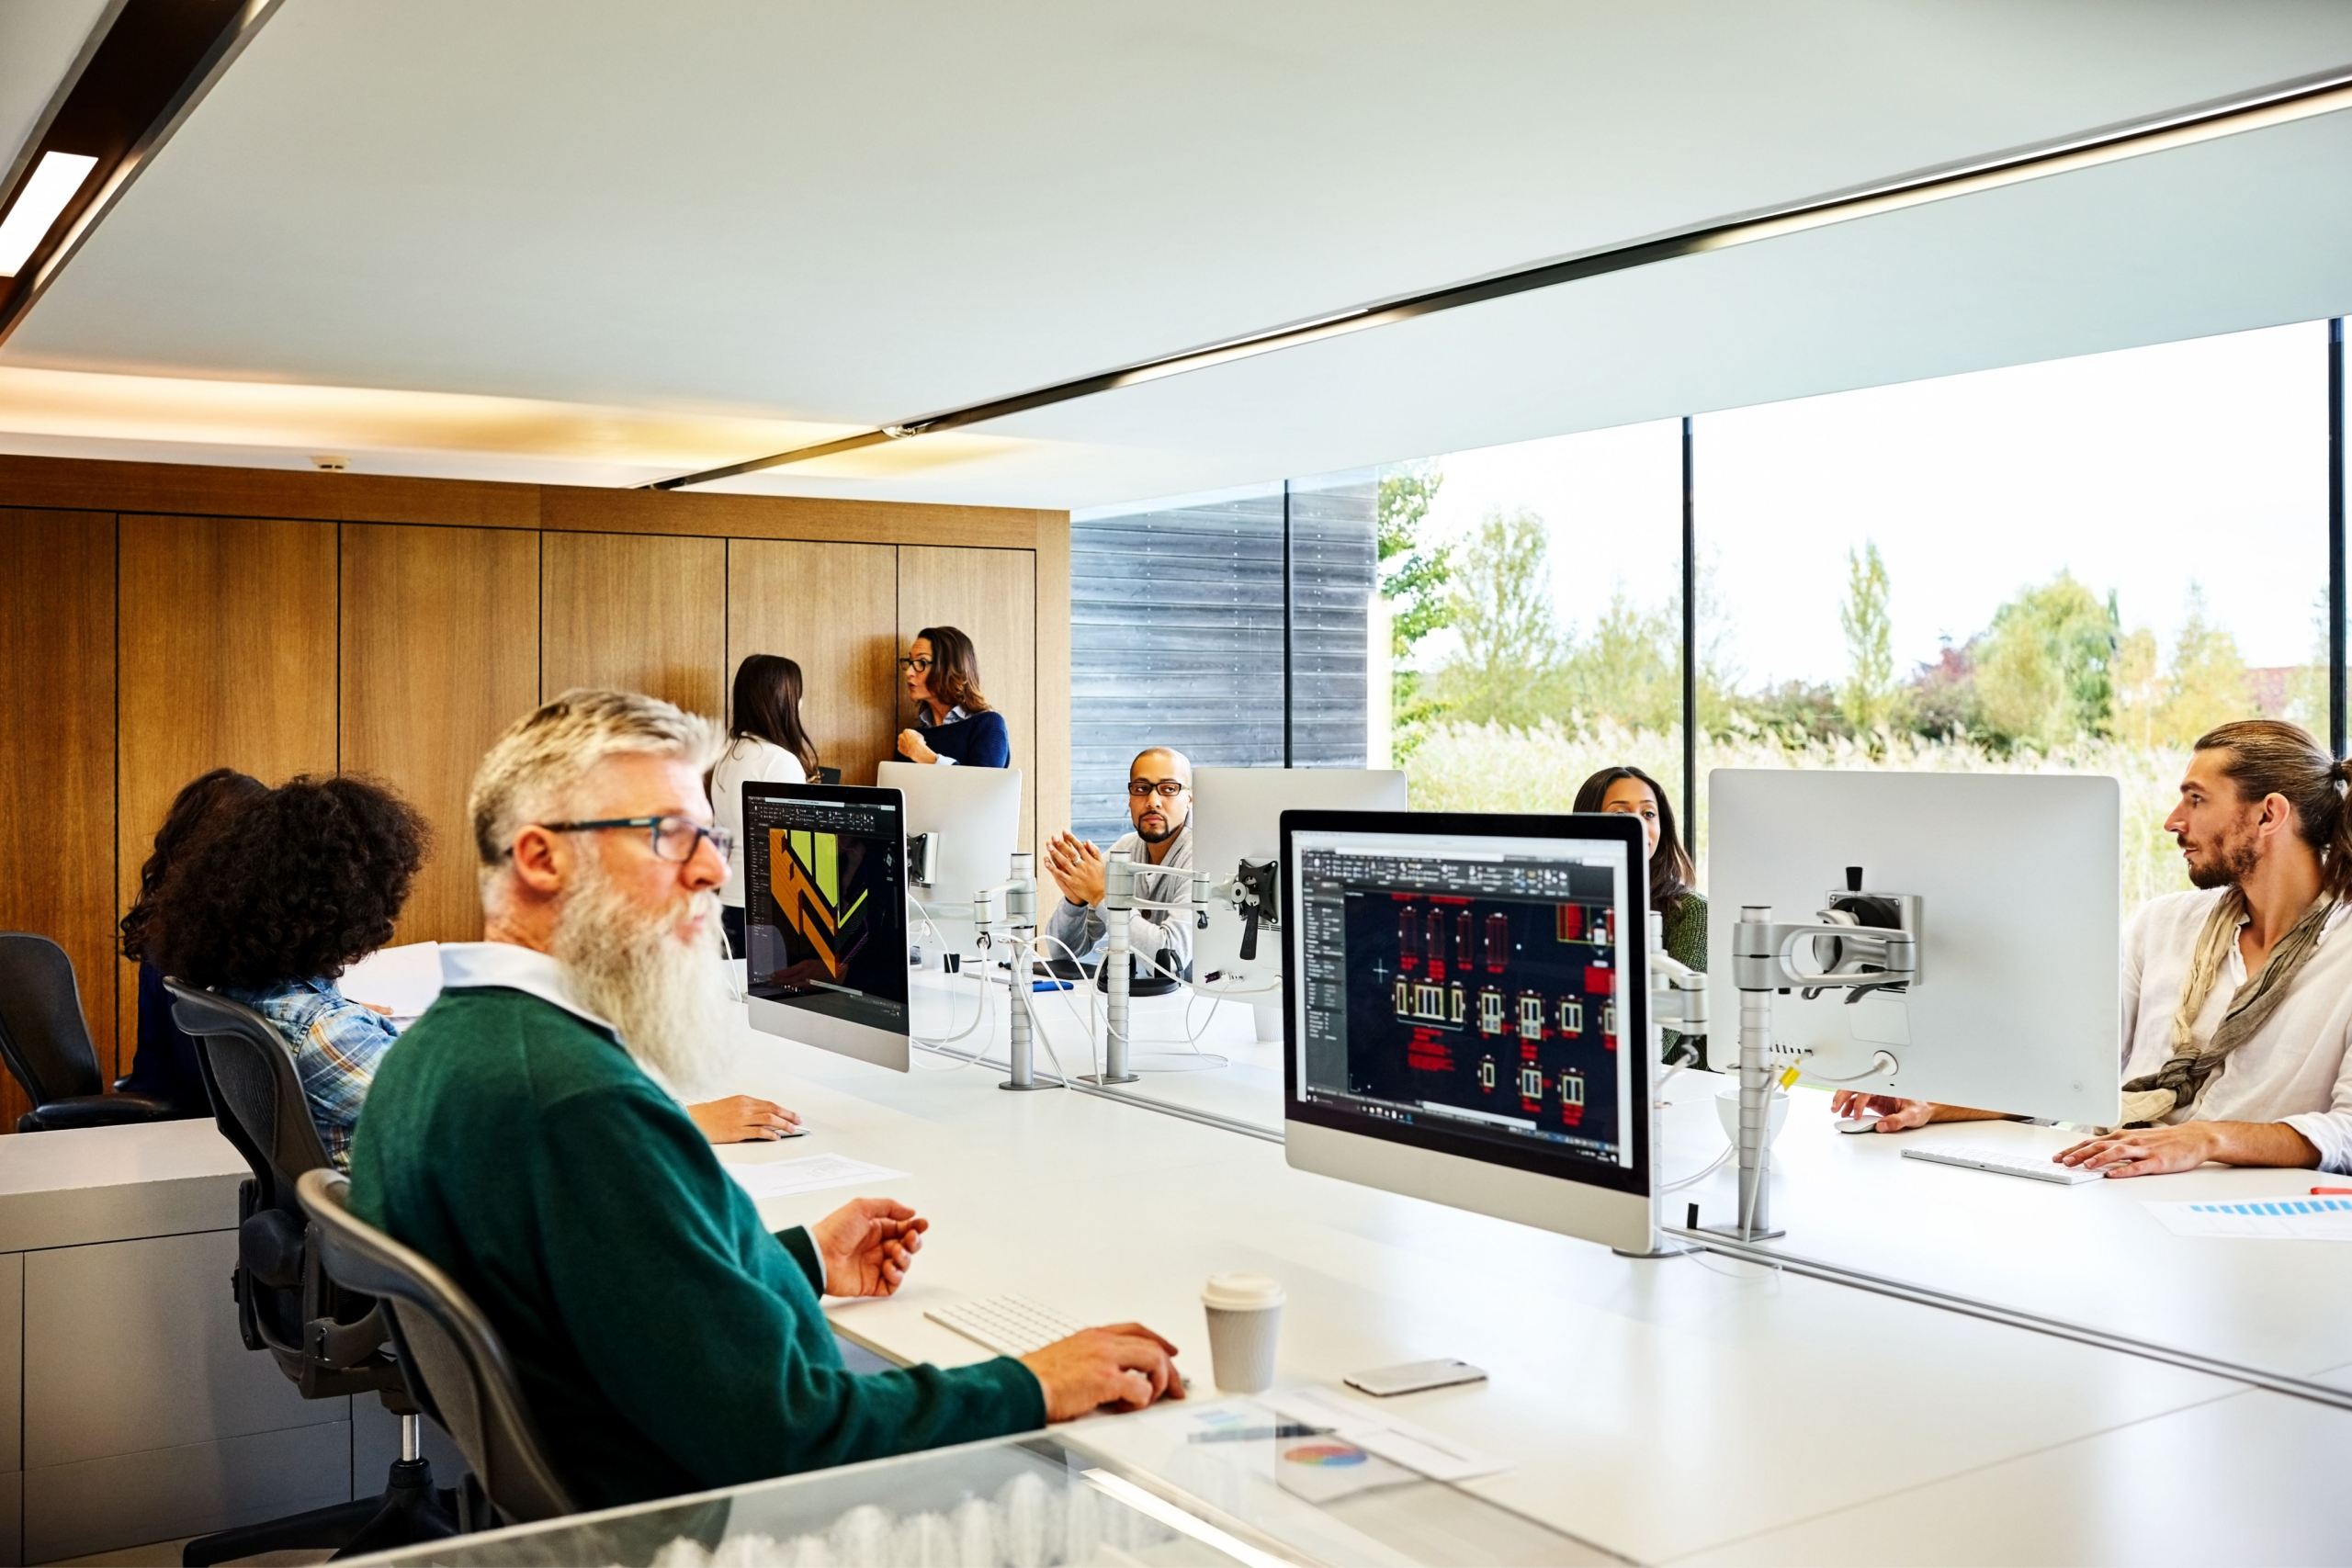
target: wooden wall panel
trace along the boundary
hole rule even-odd
[[[876,764],[894,754],[899,709],[897,695],[897,553],[890,546],[741,540],[729,541],[727,675],[731,688],[734,669],[751,653],[772,653],[794,659],[802,668],[804,682],[803,719],[824,765],[842,767],[844,784],[872,784]]]
[[[925,626],[951,625],[964,630],[976,643],[982,692],[1006,719],[1013,765],[1023,773],[1026,801],[1020,848],[1034,850],[1037,825],[1035,624],[1036,602],[1035,554],[1032,551],[945,547],[901,547],[899,569],[899,638],[902,646]],[[912,722],[912,709],[900,694],[901,726]]]
[[[605,686],[640,691],[715,718],[724,714],[727,646],[727,541],[714,538],[548,532],[542,534],[541,694],[544,699],[574,686]]]
[[[0,882],[0,929],[36,931],[60,942],[74,964],[102,1076],[114,1077],[115,963],[111,956],[115,904],[116,523],[113,514],[0,510],[0,863],[12,869]],[[11,1077],[0,1100],[0,1131],[10,1130],[29,1103]]]
[[[476,862],[464,807],[471,778],[488,745],[539,701],[540,536],[535,531],[345,524],[341,532],[340,756],[343,771],[369,774],[390,783],[425,813],[435,831],[435,848],[402,918],[396,941],[473,941],[481,934]]]
[[[169,800],[191,777],[216,766],[233,766],[274,784],[297,773],[332,773],[337,766],[337,538],[333,524],[274,520],[124,515],[120,518],[117,878],[119,906],[125,908]],[[117,1035],[126,1069],[135,1043],[135,969],[120,965]]]

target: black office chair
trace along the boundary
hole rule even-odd
[[[82,1008],[72,962],[56,942],[33,932],[0,931],[0,1057],[35,1107],[18,1119],[16,1131],[22,1133],[173,1120],[180,1114],[171,1102],[157,1096],[106,1092]]]
[[[330,1278],[347,1290],[366,1292],[379,1302],[413,1400],[456,1440],[500,1523],[533,1523],[579,1511],[548,1459],[504,1347],[484,1314],[435,1263],[349,1213],[349,1179],[327,1168],[303,1173],[298,1183],[299,1196],[312,1223],[317,1249]]]
[[[248,1349],[266,1349],[306,1399],[375,1394],[401,1419],[401,1450],[383,1495],[198,1538],[183,1550],[184,1563],[209,1564],[268,1551],[327,1548],[353,1556],[460,1534],[457,1496],[435,1487],[429,1462],[421,1456],[419,1414],[386,1343],[384,1317],[372,1298],[340,1288],[326,1272],[295,1188],[300,1175],[331,1167],[287,1044],[273,1025],[252,1010],[208,991],[167,980],[177,1024],[193,1038],[219,1130],[245,1159],[254,1175],[240,1187],[238,1264],[231,1279],[241,1334]]]

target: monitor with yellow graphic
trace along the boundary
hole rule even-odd
[[[906,1070],[908,966],[902,801],[897,790],[806,784],[748,784],[744,791],[747,981],[752,1022],[764,1032]]]

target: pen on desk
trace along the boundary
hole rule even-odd
[[[1273,1427],[1234,1427],[1193,1434],[1188,1440],[1194,1443],[1227,1441],[1261,1440],[1329,1435],[1331,1429],[1296,1423],[1285,1423]]]
[[[2316,1186],[2310,1189],[2310,1195],[2340,1195],[2352,1196],[2352,1187],[2330,1186]]]

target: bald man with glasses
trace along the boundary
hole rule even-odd
[[[1192,764],[1180,751],[1155,747],[1139,753],[1130,764],[1126,799],[1134,829],[1114,842],[1113,852],[1125,852],[1141,867],[1154,867],[1171,874],[1137,877],[1137,900],[1168,905],[1190,905]],[[1089,957],[1108,931],[1102,909],[1106,877],[1106,856],[1093,844],[1064,832],[1046,846],[1042,862],[1062,897],[1042,932],[1080,957]],[[1193,921],[1188,908],[1137,908],[1129,915],[1128,943],[1140,961],[1172,977],[1188,977],[1192,955]]]

